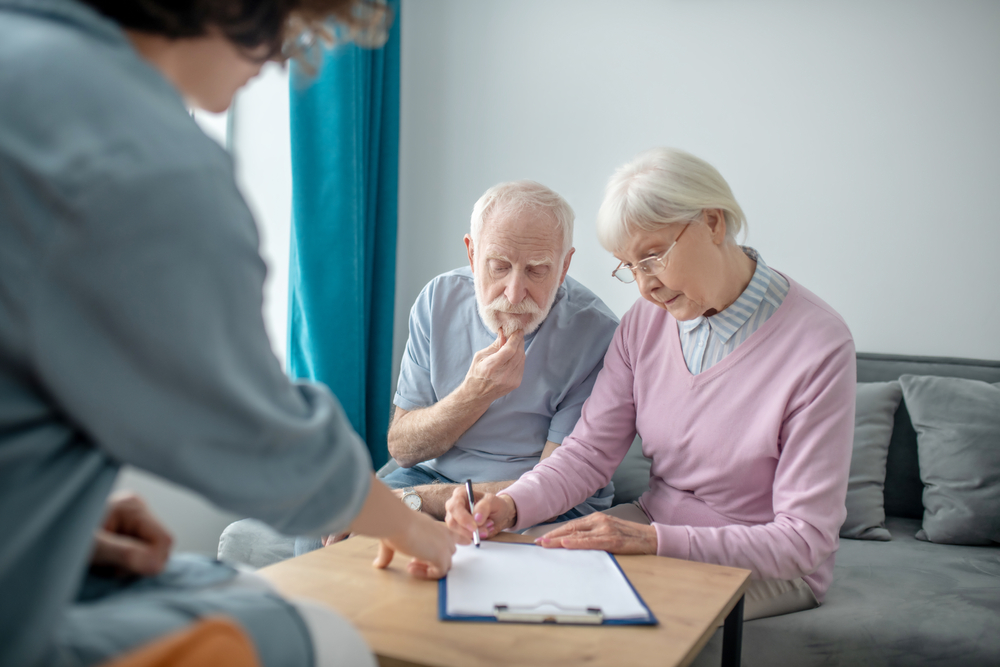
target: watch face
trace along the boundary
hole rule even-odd
[[[421,506],[421,500],[420,496],[415,493],[409,493],[404,495],[402,499],[405,505],[411,509],[415,510],[419,510]]]

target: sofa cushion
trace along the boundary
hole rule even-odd
[[[888,541],[891,537],[885,526],[885,516],[883,496],[888,451],[893,429],[894,416],[902,396],[902,390],[899,381],[886,382],[858,383],[857,388],[854,439],[846,501],[847,517],[840,531],[841,537]]]
[[[745,667],[774,666],[814,667],[996,665],[1000,654],[1000,547],[940,545],[914,539],[921,521],[888,516],[886,524],[894,539],[889,542],[842,540],[836,557],[832,583],[820,608],[744,623],[742,662]],[[718,666],[721,650],[721,630],[693,664]]]
[[[922,495],[924,486],[920,478],[916,437],[904,399],[897,410],[888,455],[884,496],[885,511],[887,515],[921,519],[923,515]],[[1000,382],[1000,361],[936,357],[921,357],[858,352],[857,357],[858,382],[879,382],[897,380],[903,375],[920,375],[963,378],[995,383]]]
[[[1000,385],[966,379],[904,375],[900,379],[912,422],[917,433],[920,473],[925,487],[923,493],[923,529],[917,537],[939,543],[956,544],[983,544],[1000,543]]]
[[[614,489],[613,505],[632,502],[640,497],[649,487],[649,478],[651,466],[651,460],[645,457],[642,452],[642,443],[640,438],[636,437],[612,478]]]

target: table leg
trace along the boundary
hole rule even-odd
[[[722,657],[722,667],[740,667],[741,661],[742,634],[743,624],[744,597],[742,596],[724,621]]]

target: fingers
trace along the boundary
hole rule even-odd
[[[583,530],[589,530],[594,522],[593,518],[596,514],[587,516],[560,524],[539,538],[539,540],[543,538],[553,539],[574,534]]]
[[[525,355],[524,346],[524,335],[523,331],[519,330],[508,336],[497,354],[504,360],[523,359]]]
[[[524,357],[524,332],[519,330],[514,332],[509,336],[505,335],[501,329],[497,338],[491,345],[480,352],[485,352],[482,358],[488,358],[495,362],[504,363],[518,356]]]
[[[134,494],[125,493],[113,496],[109,502],[109,509],[104,524],[104,529],[108,532],[137,538],[155,548],[168,552],[172,544],[173,538],[163,525],[158,521],[141,498]]]
[[[338,534],[331,534],[326,536],[322,538],[322,543],[324,547],[332,545],[340,542],[346,539],[350,536],[350,532],[343,532]]]
[[[436,580],[440,579],[446,574],[446,570],[444,571],[430,563],[417,559],[413,559],[407,566],[407,572],[412,576],[419,579]]]
[[[168,560],[173,541],[172,537],[163,525],[155,518],[141,498],[134,494],[126,492],[113,495],[108,502],[108,511],[102,528],[96,535],[94,552],[92,560],[94,564],[112,566],[130,573],[146,576],[152,576],[162,571]]]
[[[162,571],[169,557],[169,551],[163,550],[130,536],[115,534],[101,529],[95,536],[95,546],[91,561],[92,565],[112,567],[123,572],[143,576],[154,576]]]
[[[630,554],[657,554],[658,545],[655,527],[621,519],[601,513],[596,513],[585,517],[563,524],[535,540],[536,544],[549,548],[582,549],[599,549],[613,553]]]
[[[473,532],[479,529],[479,525],[469,510],[467,494],[465,487],[460,485],[456,487],[451,497],[446,503],[446,514],[445,521],[448,527],[458,534],[463,535],[470,540]]]
[[[379,545],[378,552],[374,561],[373,562],[374,567],[381,569],[386,569],[393,559],[395,551],[385,540],[380,540]]]

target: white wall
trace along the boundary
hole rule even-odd
[[[1000,180],[1000,2],[892,0],[842,2],[629,0],[621,2],[568,0],[483,2],[422,0],[404,4],[402,16],[402,127],[396,359],[403,353],[406,312],[422,285],[435,274],[466,262],[462,239],[474,201],[490,184],[528,177],[552,186],[569,200],[577,212],[576,253],[570,273],[596,291],[620,316],[638,296],[634,286],[617,285],[609,275],[616,262],[596,242],[593,222],[609,175],[637,152],[656,145],[678,146],[710,161],[725,175],[749,218],[749,242],[766,260],[822,297],[846,318],[860,351],[1000,359],[1000,306],[998,300],[1000,225],[993,192]]]

